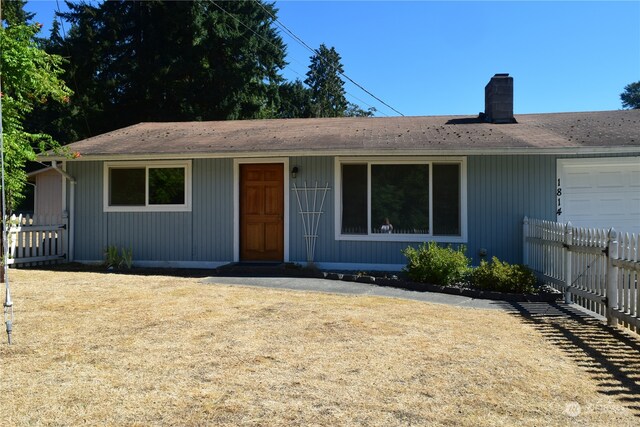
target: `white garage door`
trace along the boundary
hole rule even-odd
[[[608,228],[613,227],[618,231],[640,233],[640,157],[615,158],[563,159],[557,160],[557,202],[558,206],[557,219],[560,223],[570,221],[573,225],[581,227]]]

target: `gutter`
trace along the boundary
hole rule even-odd
[[[62,175],[64,178],[70,182],[70,195],[68,217],[69,215],[68,243],[68,261],[70,262],[74,260],[74,254],[75,208],[75,185],[77,182],[77,180],[66,172],[66,171],[57,167],[57,161],[53,159],[51,168]]]
[[[640,146],[611,147],[587,147],[525,148],[521,147],[515,148],[504,147],[488,149],[474,148],[452,149],[369,149],[365,147],[354,149],[313,150],[251,151],[223,152],[201,153],[134,153],[112,154],[85,154],[80,158],[72,161],[110,161],[133,160],[164,160],[252,158],[289,157],[322,157],[363,156],[467,156],[476,155],[480,156],[499,155],[555,155],[559,156],[574,155],[598,155],[631,154],[640,153]],[[65,157],[43,156],[37,158],[41,161],[65,160]]]

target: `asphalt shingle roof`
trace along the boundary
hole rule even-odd
[[[406,153],[473,152],[533,151],[541,149],[602,149],[615,148],[640,149],[640,110],[622,110],[618,111],[516,115],[516,124],[494,124],[482,122],[476,118],[465,116],[396,117],[386,118],[338,118],[149,123],[142,123],[83,140],[69,145],[69,149],[85,158],[96,156],[128,157],[162,155],[223,155],[265,153],[288,153],[321,154],[402,152]]]

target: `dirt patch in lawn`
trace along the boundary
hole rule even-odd
[[[488,426],[503,425],[588,425],[637,426],[638,420],[633,411],[612,397],[598,392],[598,383],[541,332],[508,313],[467,309],[377,297],[348,296],[202,284],[192,278],[27,270],[11,271],[15,307],[14,346],[0,344],[1,394],[0,417],[6,425],[65,425],[88,424],[133,425],[436,425]]]

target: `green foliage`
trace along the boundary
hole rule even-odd
[[[341,117],[345,115],[348,103],[345,97],[344,82],[340,76],[343,72],[343,67],[341,63],[341,58],[334,47],[328,48],[323,43],[311,58],[311,63],[304,82],[311,88],[311,102],[312,112],[314,117]]]
[[[69,11],[60,14],[68,30],[64,38],[58,20],[54,21],[49,39],[42,42],[48,52],[64,56],[70,61],[63,78],[72,83],[76,93],[67,105],[43,104],[30,114],[31,126],[45,131],[64,144],[141,122],[359,116],[364,117],[373,115],[374,110],[365,110],[346,101],[341,77],[342,65],[337,52],[322,45],[310,64],[305,87],[301,81],[284,82],[281,72],[285,65],[286,47],[275,25],[277,10],[274,4],[261,0],[223,1],[200,0],[190,1],[132,1],[115,0],[98,3],[68,2]]]
[[[68,2],[69,12],[60,14],[69,24],[66,38],[60,37],[59,30],[55,28],[48,43],[49,51],[70,57],[65,77],[73,83],[77,93],[64,108],[41,108],[33,118],[40,124],[49,124],[52,135],[68,142],[141,122],[245,119],[273,117],[279,86],[283,79],[280,73],[285,64],[285,46],[274,24],[277,11],[274,5],[261,1],[128,1],[116,0],[93,4]]]
[[[275,114],[275,118],[307,118],[312,117],[311,96],[311,90],[303,85],[302,81],[297,79],[293,82],[286,82],[280,85],[278,89],[278,108]]]
[[[133,259],[133,253],[131,248],[127,249],[123,247],[120,252],[117,246],[111,245],[105,249],[105,263],[104,263],[107,268],[115,268],[119,269],[124,268],[129,269],[132,267]]]
[[[470,280],[473,287],[484,290],[511,293],[535,293],[537,281],[533,273],[526,267],[522,265],[512,265],[493,257],[490,263],[482,260],[480,266],[474,269],[469,266],[470,260],[465,255],[465,246],[455,249],[450,246],[442,248],[432,241],[417,247],[407,247],[402,253],[407,257],[408,262],[404,270],[413,281],[443,285],[457,284],[466,280]]]
[[[536,290],[536,278],[529,269],[522,265],[512,265],[506,262],[502,262],[494,256],[490,262],[482,260],[480,266],[474,269],[471,277],[474,285],[479,289],[511,293],[534,293]]]
[[[311,62],[304,83],[309,86],[308,93],[304,93],[304,98],[300,97],[301,92],[289,93],[297,97],[287,100],[286,96],[281,99],[284,104],[293,104],[295,111],[301,105],[305,107],[300,111],[304,114],[293,117],[372,117],[377,110],[373,107],[365,110],[356,104],[347,101],[345,95],[344,82],[341,77],[344,71],[340,56],[334,47],[328,48],[322,43],[316,53],[310,58]]]
[[[622,102],[623,108],[628,109],[640,109],[640,81],[631,83],[624,87],[624,92],[619,95]]]
[[[440,247],[434,241],[427,244],[423,244],[416,248],[409,246],[402,253],[407,257],[408,262],[404,270],[408,274],[409,278],[415,281],[443,285],[448,285],[458,283],[464,280],[470,271],[469,265],[470,261],[465,254],[466,248],[462,245],[457,250],[450,246],[446,247]]]
[[[117,246],[108,246],[105,250],[105,264],[107,268],[118,268],[120,264],[120,257]]]
[[[50,136],[38,131],[27,132],[24,125],[28,114],[38,105],[45,104],[50,99],[63,103],[67,102],[72,92],[61,79],[63,59],[59,56],[48,54],[38,46],[36,36],[40,29],[38,25],[15,24],[0,28],[0,76],[2,80],[2,126],[5,162],[7,205],[10,212],[22,196],[22,191],[27,178],[23,168],[27,160],[35,160],[35,149],[43,151],[57,146]]]
[[[35,15],[35,13],[27,12],[23,9],[27,2],[24,0],[1,0],[2,19],[7,25],[12,26],[10,25],[27,24]]]
[[[127,249],[123,248],[122,247],[121,254],[121,260],[120,265],[121,267],[125,267],[127,269],[131,269],[133,261],[133,255],[132,248]]]
[[[347,108],[344,114],[345,117],[371,117],[375,114],[377,110],[374,106],[366,110],[362,109],[359,105],[349,102],[348,103]]]

